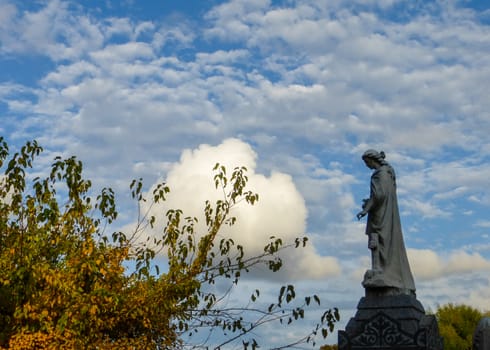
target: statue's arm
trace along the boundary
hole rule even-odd
[[[371,209],[373,205],[373,199],[371,198],[367,198],[369,199],[363,199],[362,211],[361,211],[356,215],[359,221],[362,217],[363,217],[368,214]]]
[[[374,209],[383,202],[383,200],[385,193],[384,187],[386,179],[381,172],[377,171],[372,175],[371,181],[370,198],[366,199],[363,199],[362,211],[361,211],[356,215],[359,221],[363,217],[367,215],[370,211]]]

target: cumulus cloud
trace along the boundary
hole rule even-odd
[[[442,251],[435,251],[431,249],[416,249],[408,248],[407,253],[416,286],[418,298],[426,308],[434,310],[440,305],[450,302],[471,305],[483,310],[488,310],[490,306],[490,294],[489,282],[490,260],[478,253],[464,250]],[[370,266],[370,258],[366,255],[357,260],[357,265],[349,267],[348,273],[343,275],[343,283],[353,289],[361,283],[364,273]]]
[[[470,253],[463,251],[454,251],[444,258],[434,251],[429,249],[408,249],[408,256],[413,273],[416,279],[424,280],[428,280],[440,278],[446,278],[451,276],[470,273],[480,271],[490,271],[490,260],[484,258],[478,253]]]
[[[490,310],[490,286],[488,285],[485,287],[477,288],[470,291],[469,293],[470,293],[468,298],[469,299],[461,301],[464,302],[470,300],[472,304],[473,305],[480,310],[486,311]]]
[[[212,169],[217,162],[226,167],[229,175],[235,167],[244,166],[248,169],[247,174],[249,179],[248,187],[259,194],[259,201],[251,207],[242,201],[231,212],[238,220],[232,228],[223,227],[222,237],[232,238],[236,243],[242,245],[249,256],[260,255],[270,236],[280,237],[286,245],[293,242],[295,238],[304,236],[306,229],[307,210],[304,200],[290,176],[279,172],[273,172],[268,176],[256,172],[257,155],[249,145],[237,139],[227,139],[217,146],[201,145],[195,150],[184,150],[179,162],[174,164],[169,171],[165,180],[172,190],[163,206],[157,206],[152,209],[153,213],[160,213],[170,208],[181,208],[186,216],[195,216],[199,221],[198,230],[205,230],[203,213],[206,200],[214,201],[222,198],[223,193],[215,188]],[[338,274],[340,270],[339,265],[335,258],[320,255],[310,243],[306,248],[300,249],[288,250],[285,256],[287,263],[283,272],[279,274],[282,278],[307,279],[318,279]]]
[[[411,268],[415,278],[423,280],[426,279],[430,279],[436,277],[441,277],[444,269],[442,259],[438,256],[436,252],[428,249],[408,249],[407,253],[410,263]]]

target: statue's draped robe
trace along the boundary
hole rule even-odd
[[[379,238],[378,249],[379,259],[381,270],[381,274],[377,276],[376,280],[381,281],[384,287],[394,287],[415,292],[415,286],[406,253],[402,232],[397,200],[395,172],[390,165],[383,165],[374,171],[371,178],[370,201],[372,201],[372,205],[368,213],[368,219],[366,229],[366,234],[377,233]]]

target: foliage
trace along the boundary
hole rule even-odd
[[[467,305],[455,305],[450,303],[442,306],[439,306],[436,312],[436,317],[438,321],[440,334],[444,339],[444,350],[471,350],[473,334],[479,321],[484,315],[483,313],[478,310]]]
[[[233,225],[236,219],[229,214],[240,201],[252,205],[259,199],[258,195],[246,189],[247,179],[245,167],[236,168],[229,177],[224,166],[215,166],[215,185],[225,196],[214,204],[206,202],[205,210],[206,232],[196,232],[197,219],[185,216],[178,208],[165,212],[166,224],[158,238],[141,243],[137,238],[146,229],[154,226],[157,218],[148,212],[139,213],[136,231],[129,233],[116,232],[109,236],[105,231],[117,218],[115,195],[111,188],[104,188],[98,196],[91,197],[91,182],[82,177],[82,163],[74,157],[66,159],[56,158],[45,177],[30,178],[29,171],[42,149],[35,141],[29,142],[18,152],[11,156],[6,142],[0,137],[0,166],[4,171],[0,186],[0,347],[18,349],[80,348],[89,349],[167,349],[221,346],[240,341],[245,349],[259,346],[253,335],[256,328],[273,321],[289,324],[304,318],[306,307],[312,303],[321,304],[317,295],[304,297],[303,303],[295,304],[298,299],[293,285],[282,286],[278,292],[277,302],[263,309],[259,305],[260,290],[254,291],[246,305],[238,308],[224,308],[220,302],[224,296],[215,294],[212,287],[219,280],[229,280],[235,286],[243,274],[256,264],[264,264],[274,273],[283,265],[278,253],[289,246],[299,248],[307,243],[306,237],[285,246],[280,238],[271,237],[260,256],[249,257],[239,244],[230,239],[220,239],[218,234],[224,225]],[[148,201],[151,205],[164,201],[169,189],[165,184],[157,185],[146,200],[141,179],[131,182],[131,194],[138,204]],[[339,317],[337,309],[328,309],[312,332],[296,342],[313,342],[317,333],[325,337]],[[214,331],[220,328],[227,337],[222,344],[191,345],[186,339],[204,329]],[[167,264],[162,273],[154,261],[159,251],[166,252]]]

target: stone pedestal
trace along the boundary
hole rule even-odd
[[[490,350],[490,317],[483,317],[479,322],[475,330],[473,337],[473,350]]]
[[[433,315],[426,315],[422,305],[414,295],[397,293],[388,289],[378,289],[366,289],[366,296],[359,301],[356,315],[348,322],[345,331],[338,331],[338,350],[386,350],[390,349],[403,350],[443,350],[442,339],[439,335],[437,321]]]

